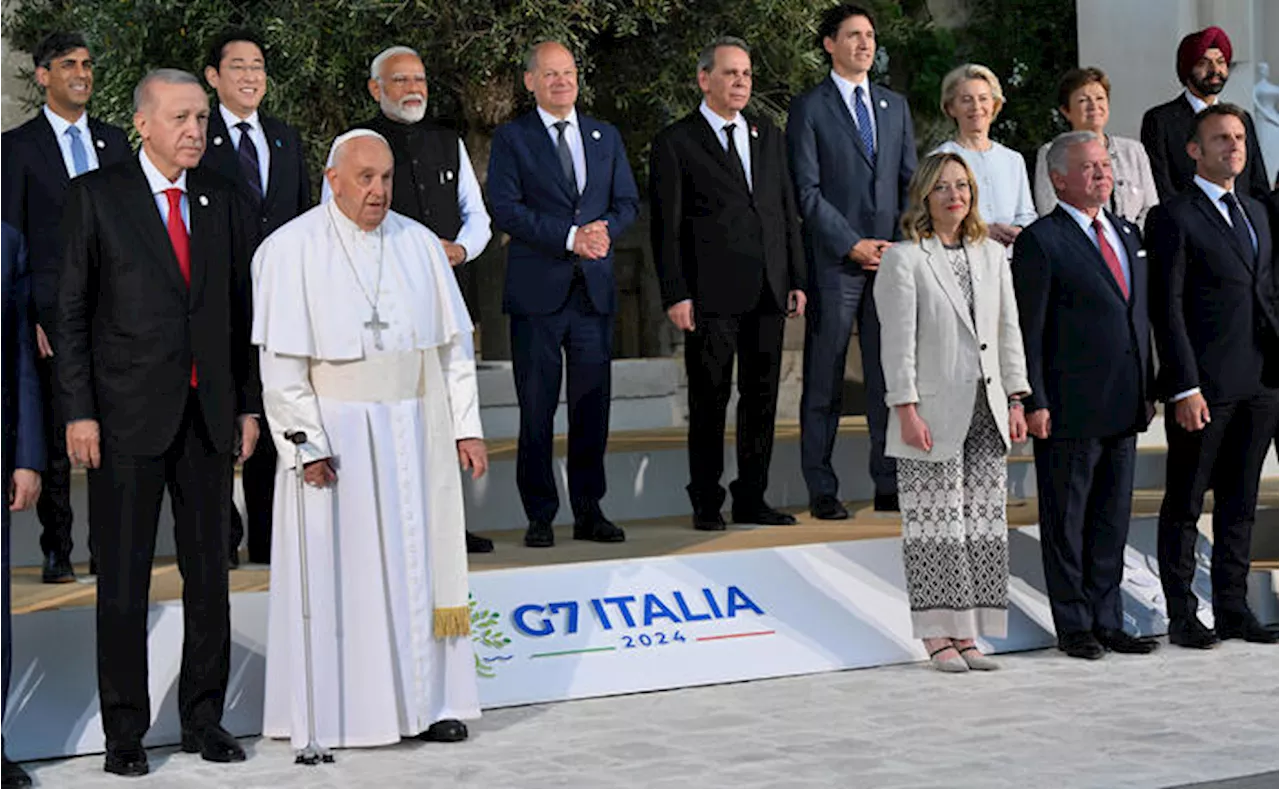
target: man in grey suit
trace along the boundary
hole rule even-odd
[[[876,50],[875,24],[870,12],[857,6],[844,4],[829,9],[821,20],[817,37],[833,63],[830,77],[792,101],[787,129],[790,166],[798,196],[809,276],[802,395],[800,409],[802,468],[809,492],[810,510],[816,518],[834,520],[849,517],[838,496],[838,482],[831,460],[842,409],[843,372],[849,340],[856,320],[862,357],[871,443],[869,466],[875,485],[875,509],[882,511],[898,510],[895,463],[884,455],[888,413],[880,357],[879,322],[870,293],[883,250],[899,235],[898,219],[907,202],[907,186],[918,162],[911,118],[905,98],[868,81]]]

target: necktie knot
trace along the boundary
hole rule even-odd
[[[563,137],[570,123],[566,120],[562,120],[554,123],[554,125],[556,128],[559,136]]]
[[[67,129],[66,133],[74,139],[79,139],[81,133],[79,128],[74,125],[70,125]]]
[[[252,126],[249,122],[245,121],[241,121],[234,126],[244,134],[248,134],[252,130]]]
[[[736,124],[731,122],[724,125],[723,130],[727,137],[732,138],[734,131],[736,128]]]
[[[170,211],[180,211],[181,202],[181,198],[183,194],[183,190],[179,188],[169,188],[164,191],[169,204]]]

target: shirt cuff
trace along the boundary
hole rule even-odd
[[[1177,402],[1201,393],[1200,387],[1196,387],[1177,394],[1170,398],[1170,402]]]
[[[574,252],[574,243],[576,239],[576,234],[578,230],[578,226],[571,226],[568,232],[566,242],[566,250],[570,252]]]

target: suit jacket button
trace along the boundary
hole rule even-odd
[[[984,382],[989,385],[993,382],[991,377],[987,377]]]
[[[989,346],[985,343],[984,343],[980,345],[980,350],[982,351],[986,351],[988,347]]]

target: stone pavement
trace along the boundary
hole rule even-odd
[[[1214,781],[1236,789],[1276,786],[1280,654],[1274,648],[1231,641],[1208,653],[1164,646],[1151,657],[1109,655],[1098,663],[1073,660],[1053,650],[1002,656],[1002,672],[948,676],[918,664],[491,711],[472,725],[472,740],[456,747],[415,742],[382,749],[338,752],[336,765],[296,767],[286,743],[248,740],[249,761],[241,765],[215,766],[169,748],[151,751],[153,775],[131,782],[101,773],[101,756],[29,765],[40,786],[91,789],[126,786],[195,789],[398,787],[645,789],[924,789],[1155,789]]]

